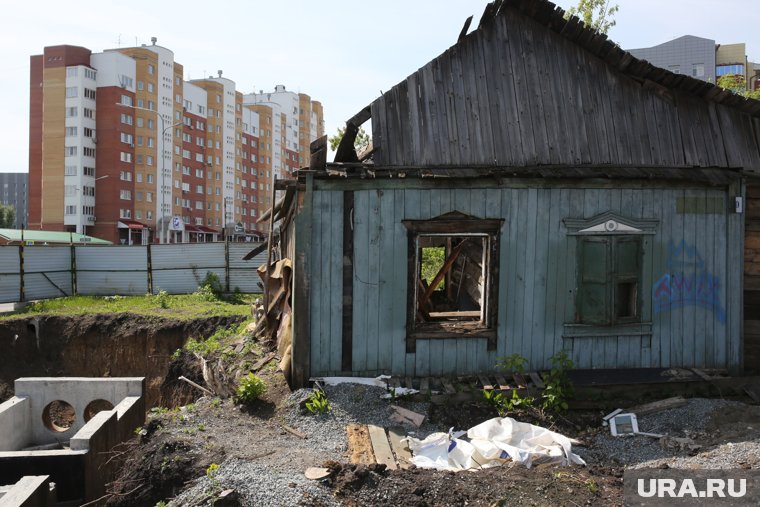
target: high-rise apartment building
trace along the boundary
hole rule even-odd
[[[27,214],[28,174],[19,172],[11,173],[6,173],[0,172],[0,205],[8,205],[13,207],[15,211],[15,222],[13,228],[20,229],[25,227],[27,223]]]
[[[157,45],[154,37],[151,45],[115,49],[93,54],[86,47],[54,46],[31,58],[30,107],[29,228],[68,230],[88,234],[124,244],[144,244],[152,242],[200,242],[220,239],[223,233],[236,238],[251,238],[260,234],[255,220],[272,202],[274,178],[287,177],[294,170],[309,164],[309,143],[324,133],[322,106],[305,95],[288,92],[279,85],[266,101],[237,92],[235,82],[219,75],[184,82],[182,65],[174,60],[173,51]]]

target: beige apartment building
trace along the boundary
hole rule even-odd
[[[170,49],[159,46],[153,37],[152,44],[93,53],[87,48],[66,45],[46,47],[41,55],[31,56],[30,91],[29,228],[85,233],[123,244],[146,244],[150,242],[203,242],[223,239],[225,235],[235,240],[253,240],[265,234],[255,220],[272,204],[274,179],[289,177],[295,169],[309,165],[309,144],[324,133],[323,107],[307,95],[290,92],[279,84],[273,92],[246,95],[236,90],[236,83],[219,71],[217,75],[185,82],[183,68]]]

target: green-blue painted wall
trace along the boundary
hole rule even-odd
[[[618,186],[570,184],[523,184],[516,188],[490,180],[477,189],[473,183],[457,188],[442,188],[440,182],[414,184],[354,185],[353,235],[354,239],[353,324],[353,359],[351,372],[341,371],[342,337],[343,189],[334,181],[318,184],[313,194],[309,287],[310,372],[312,376],[347,374],[366,376],[384,373],[415,376],[468,374],[493,371],[497,358],[516,353],[528,358],[532,369],[547,368],[549,357],[564,347],[578,368],[664,367],[735,368],[741,364],[741,238],[743,215],[732,212],[733,198],[742,192],[737,188],[682,188],[634,184]],[[406,353],[405,342],[407,308],[407,231],[400,220],[433,218],[455,210],[482,218],[504,218],[500,241],[497,351],[487,351],[485,338],[418,340],[415,353]],[[573,323],[576,280],[576,237],[568,235],[563,218],[588,218],[609,211],[634,219],[659,219],[656,234],[644,236],[645,252],[643,270],[643,320],[652,321],[651,335],[566,337],[565,323]],[[669,281],[688,293],[698,292],[700,297],[669,300],[662,294],[654,301],[655,286]],[[678,212],[678,198],[705,204],[695,213]],[[720,210],[714,209],[715,198],[726,205]]]

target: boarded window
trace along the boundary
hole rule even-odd
[[[489,339],[489,349],[495,346],[496,329],[498,272],[498,238],[502,220],[481,219],[454,212],[431,220],[408,220],[402,221],[409,231],[409,264],[407,330],[407,351],[413,351],[416,339],[459,337],[477,337]]]
[[[576,303],[576,322],[583,324],[610,325],[637,322],[641,322],[641,285],[642,248],[640,236],[626,235],[612,236],[592,236],[579,238],[578,265],[578,278],[579,284]]]

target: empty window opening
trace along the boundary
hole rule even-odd
[[[418,245],[419,270],[417,276],[416,306],[418,310],[416,316],[416,323],[457,321],[476,322],[484,321],[483,311],[486,295],[484,290],[487,285],[488,271],[483,267],[488,265],[488,237],[484,235],[466,236],[432,235],[419,235],[417,239]]]
[[[498,219],[482,219],[455,211],[429,220],[402,220],[408,231],[408,275],[407,352],[415,351],[416,339],[457,338],[471,337],[488,339],[488,350],[494,350],[496,343],[496,331],[499,248],[499,235],[504,220]]]

